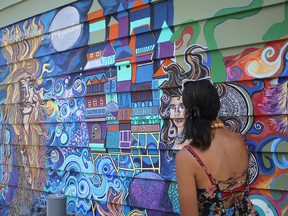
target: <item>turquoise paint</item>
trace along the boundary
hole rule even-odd
[[[168,26],[166,22],[167,21],[164,21],[162,27],[160,35],[157,41],[157,43],[160,43],[169,41],[173,34],[169,27]]]
[[[152,18],[148,17],[146,18],[145,18],[135,21],[130,22],[130,35],[132,35],[132,33],[133,29],[138,27],[141,26],[146,25],[150,26],[151,20],[151,19]]]
[[[89,32],[93,32],[105,29],[106,28],[106,24],[105,20],[101,20],[101,21],[96,22],[89,25]]]
[[[130,63],[130,61],[121,61],[123,62],[118,62],[114,65],[117,67],[117,80],[118,82],[121,81],[131,80],[132,78],[132,67]]]

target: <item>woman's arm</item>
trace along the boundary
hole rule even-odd
[[[197,195],[197,191],[194,173],[195,169],[193,165],[193,159],[191,155],[186,149],[183,149],[177,153],[176,158],[176,174],[178,182],[178,188],[180,204],[180,215],[183,216],[197,216],[199,215],[198,204]]]

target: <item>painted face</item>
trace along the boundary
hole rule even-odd
[[[20,80],[20,101],[21,103],[20,108],[23,114],[28,114],[32,112],[35,101],[33,100],[34,92],[34,84],[31,78],[25,78]]]
[[[182,96],[177,96],[179,97],[172,97],[170,103],[170,117],[173,121],[177,128],[182,127],[183,127],[185,122],[184,113],[184,106],[182,100]]]

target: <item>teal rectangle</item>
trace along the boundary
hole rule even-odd
[[[96,22],[89,25],[89,32],[93,32],[98,31],[104,29],[105,29],[105,20],[101,20],[101,21]]]

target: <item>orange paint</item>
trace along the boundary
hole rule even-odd
[[[87,19],[90,23],[94,23],[93,22],[105,19],[103,13],[103,9],[99,9],[101,10],[98,10],[89,14],[88,15]]]
[[[136,1],[132,7],[131,12],[132,12],[144,9],[149,7],[149,5],[147,5],[141,0],[136,0]]]
[[[107,126],[108,131],[119,131],[119,125],[108,125],[108,128]]]
[[[118,24],[114,24],[110,26],[109,37],[109,39],[110,41],[115,39],[118,38],[118,31],[119,25]]]

